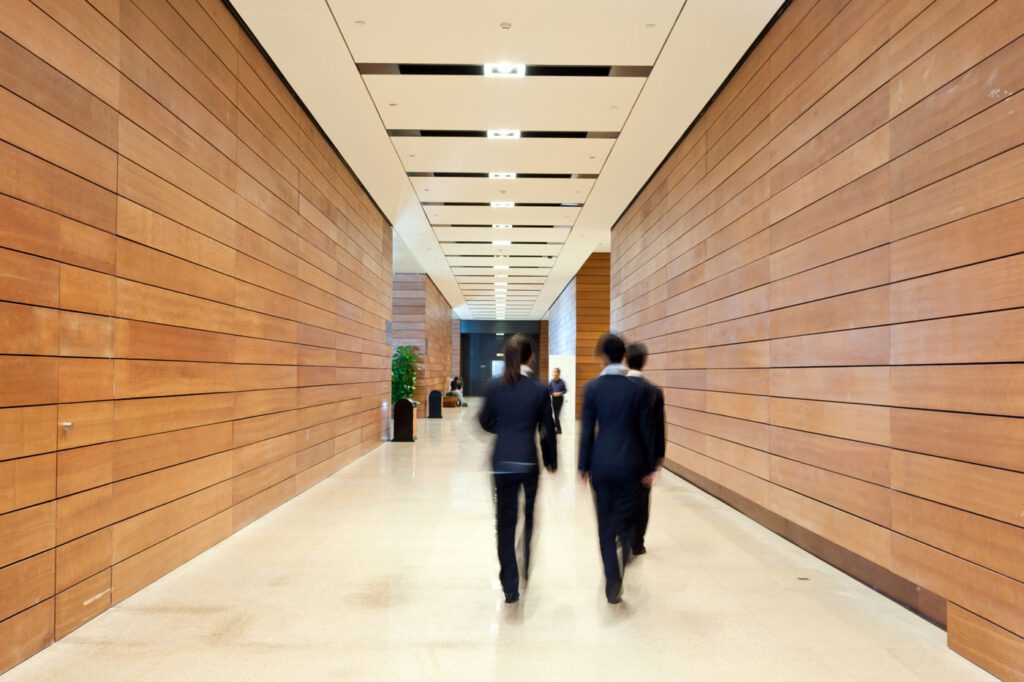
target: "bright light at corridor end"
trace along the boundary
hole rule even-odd
[[[490,180],[491,179],[514,179],[518,176],[515,172],[489,172],[488,176]]]
[[[503,62],[497,63],[486,63],[484,66],[484,73],[485,77],[502,77],[506,78],[513,77],[525,77],[526,64]]]
[[[492,228],[495,229],[510,229],[514,226],[511,224],[492,224]]]
[[[494,139],[517,139],[521,137],[521,130],[505,129],[487,130],[487,137]]]
[[[515,206],[515,203],[510,201],[491,201],[490,204],[491,207],[500,208],[510,208]]]

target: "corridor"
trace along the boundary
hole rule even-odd
[[[657,482],[647,554],[629,568],[623,605],[609,607],[602,593],[591,499],[574,479],[573,452],[563,453],[560,472],[541,481],[535,572],[520,605],[504,606],[498,585],[487,467],[489,438],[475,426],[476,405],[447,411],[445,420],[422,420],[417,444],[388,443],[107,612],[10,672],[5,681],[54,679],[97,680],[372,679],[376,680],[797,679],[958,680],[989,679],[982,671],[946,648],[944,632],[668,473]]]

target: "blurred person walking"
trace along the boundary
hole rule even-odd
[[[644,387],[647,394],[649,414],[649,426],[652,430],[651,436],[653,441],[656,470],[660,468],[664,460],[666,445],[665,426],[664,394],[661,389],[650,382],[642,373],[648,355],[646,346],[641,343],[630,343],[626,347],[627,376]],[[638,494],[636,516],[632,546],[633,555],[646,554],[645,537],[650,515],[650,503],[653,478],[650,478],[647,485],[641,485]]]
[[[625,568],[631,560],[635,518],[639,488],[652,482],[656,464],[647,391],[642,385],[627,377],[628,368],[624,365],[625,345],[622,339],[612,334],[605,334],[598,343],[597,352],[602,357],[604,368],[600,375],[586,384],[583,400],[579,456],[580,479],[585,483],[589,480],[594,492],[600,550],[606,579],[605,594],[610,604],[620,603]]]
[[[535,504],[539,477],[537,438],[539,432],[541,456],[545,468],[553,474],[557,469],[557,448],[550,396],[546,388],[534,378],[534,372],[530,365],[534,357],[532,342],[527,336],[516,334],[506,343],[504,349],[504,374],[486,385],[484,405],[477,417],[481,427],[496,436],[492,457],[496,519],[497,549],[500,567],[499,577],[507,604],[519,601],[520,567],[516,556],[515,539],[518,516],[518,499],[520,487],[524,494],[523,562],[522,567],[523,578],[528,579]]]
[[[550,393],[554,415],[555,434],[561,434],[560,414],[563,406],[567,388],[566,384],[561,378],[560,369],[556,367],[553,370],[552,378],[548,385],[548,392]]]

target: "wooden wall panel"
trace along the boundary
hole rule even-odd
[[[575,387],[578,398],[576,402],[576,418],[580,417],[583,404],[583,389],[587,382],[596,377],[602,369],[601,361],[596,356],[594,351],[601,336],[610,330],[610,253],[596,252],[590,255],[575,277],[576,311],[576,374]]]
[[[1,673],[377,445],[380,402],[389,399],[390,361],[385,328],[391,317],[391,227],[225,5],[204,0],[115,0],[105,3],[17,0],[0,11],[0,324],[0,616]],[[444,343],[432,363],[447,373],[451,357]]]
[[[575,386],[569,389],[576,391],[576,419],[581,416],[583,389],[587,382],[597,376],[602,368],[600,359],[595,356],[595,349],[599,338],[610,330],[610,253],[594,252],[590,256],[553,304],[548,313],[547,342],[549,355],[574,355],[576,359]]]
[[[394,346],[405,345],[413,346],[420,358],[414,399],[424,404],[424,410],[420,416],[425,416],[426,403],[429,392],[435,390],[448,391],[453,354],[452,309],[431,279],[426,274],[394,274],[394,291],[392,337]]]
[[[1018,100],[1024,99],[1024,5],[1010,0],[833,3],[826,0],[795,0],[776,21],[612,230],[611,326],[651,347],[649,377],[666,386],[670,466],[775,530],[933,618],[947,620],[934,606],[948,601],[949,645],[1005,680],[1024,677],[1020,500],[1024,498],[1024,401],[1024,229],[1024,137]],[[924,601],[898,585],[909,582],[937,595]]]

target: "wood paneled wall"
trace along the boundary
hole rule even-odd
[[[795,0],[774,24],[623,216],[612,233],[612,326],[651,347],[650,376],[667,388],[669,457],[676,470],[797,541],[948,625],[951,647],[1008,680],[1024,677],[1024,520],[1024,145],[1024,4],[1016,0]]]
[[[389,395],[389,351],[384,335],[391,304],[391,232],[385,220],[226,7],[217,0],[7,0],[0,12],[0,563],[0,672],[8,669],[325,477],[379,443],[379,403]]]
[[[584,388],[587,382],[599,375],[602,369],[602,361],[594,354],[599,338],[610,330],[610,252],[595,252],[590,255],[575,277],[576,309],[576,368],[575,387],[578,398],[575,402],[577,420],[581,416]]]
[[[452,309],[431,279],[426,274],[395,274],[393,280],[393,322],[392,333],[394,345],[412,345],[420,357],[414,400],[424,403],[420,417],[426,417],[426,403],[429,392],[436,389],[446,393],[450,387],[448,378],[452,362]]]
[[[579,399],[575,401],[577,419],[581,416],[583,389],[587,382],[598,375],[602,368],[601,361],[595,355],[595,348],[600,337],[610,329],[610,254],[606,252],[594,252],[587,260],[550,308],[548,317],[549,355],[575,355],[576,361],[574,388]]]

